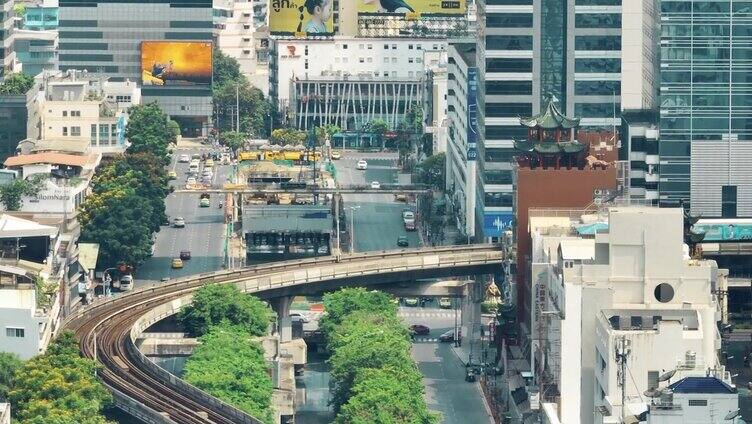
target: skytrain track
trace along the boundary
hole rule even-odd
[[[90,305],[67,320],[64,327],[74,331],[79,341],[82,354],[99,362],[102,368],[97,374],[105,385],[121,399],[127,399],[145,411],[144,416],[151,422],[186,424],[199,423],[254,423],[258,421],[194,388],[186,390],[186,384],[176,377],[168,378],[143,365],[134,349],[134,342],[131,338],[131,330],[140,318],[153,309],[189,294],[204,285],[213,283],[236,284],[246,292],[258,294],[281,288],[352,279],[360,276],[392,274],[417,270],[440,270],[469,269],[480,266],[488,267],[501,264],[501,253],[497,245],[471,245],[416,249],[388,252],[371,252],[344,256],[338,261],[332,257],[280,262],[250,267],[238,270],[201,274],[176,280],[169,283],[142,288],[130,293]]]

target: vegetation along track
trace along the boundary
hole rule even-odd
[[[104,366],[98,375],[109,388],[134,400],[180,424],[205,423],[235,423],[239,421],[225,408],[218,407],[219,401],[212,405],[189,391],[183,390],[175,383],[166,379],[148,367],[143,367],[132,351],[131,329],[137,320],[153,308],[184,296],[208,283],[237,283],[249,279],[298,270],[338,265],[355,268],[376,262],[382,263],[387,259],[397,259],[427,255],[443,255],[442,264],[452,266],[452,262],[443,262],[458,253],[486,253],[491,250],[498,250],[498,246],[482,245],[451,246],[428,249],[410,249],[402,251],[365,253],[343,256],[338,263],[333,257],[326,257],[266,264],[237,270],[201,274],[179,279],[165,284],[156,284],[110,299],[96,302],[68,318],[64,326],[74,331],[79,341],[83,355],[99,361]],[[274,287],[260,286],[255,292],[261,292]]]

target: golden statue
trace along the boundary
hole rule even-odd
[[[488,286],[486,290],[485,295],[486,301],[496,303],[498,304],[501,303],[501,293],[497,285],[492,281]]]

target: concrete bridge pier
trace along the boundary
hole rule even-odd
[[[473,349],[478,343],[481,338],[481,307],[480,305],[483,300],[483,283],[482,276],[476,276],[476,278],[471,280],[467,280],[464,289],[464,296],[461,301],[461,329],[463,337],[463,344],[466,344],[473,355],[468,362],[473,363],[479,363],[481,358],[477,356],[476,349]]]
[[[277,315],[277,331],[279,334],[282,342],[286,342],[292,340],[292,321],[289,315],[290,313],[290,308],[293,300],[293,296],[282,296],[270,300],[269,303],[272,308]]]

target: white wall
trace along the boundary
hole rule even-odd
[[[281,105],[286,105],[290,98],[290,80],[295,77],[301,78],[319,76],[327,72],[349,73],[353,77],[365,72],[371,75],[377,80],[383,77],[385,72],[391,77],[413,78],[420,79],[424,72],[423,55],[424,50],[446,50],[446,42],[438,40],[378,39],[361,38],[336,37],[334,40],[277,40],[276,57],[277,69],[278,99]],[[295,51],[291,53],[290,47]]]
[[[0,297],[3,301],[0,305],[0,351],[15,353],[22,359],[28,359],[38,354],[40,347],[40,320],[34,316],[36,301],[35,292],[32,288],[27,290],[5,289],[0,289]],[[24,338],[8,337],[7,328],[20,328],[24,330]]]
[[[657,38],[661,34],[656,26],[659,10],[656,0],[629,0],[622,3],[622,31],[621,38],[622,42],[621,57],[622,62],[621,83],[621,106],[623,110],[651,109],[658,106],[657,87],[659,83],[657,73],[657,65],[658,47]]]

